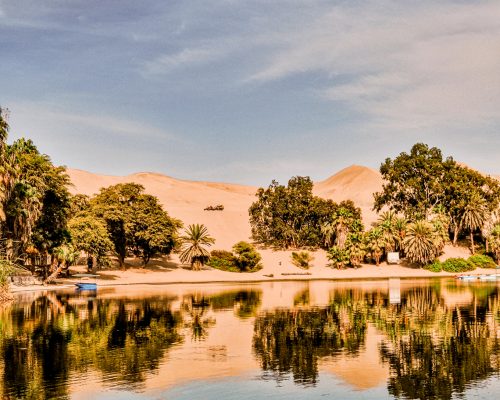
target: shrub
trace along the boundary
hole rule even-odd
[[[470,264],[476,268],[496,268],[496,264],[492,258],[486,255],[481,255],[477,254],[479,255],[474,255],[469,257],[467,261]]]
[[[464,272],[471,271],[475,269],[475,266],[471,264],[466,260],[462,258],[450,258],[448,259],[442,263],[442,269],[447,272],[455,272],[459,273]]]
[[[233,246],[233,250],[236,255],[236,265],[241,272],[254,272],[262,269],[261,258],[260,254],[255,250],[254,246],[246,242],[242,241],[237,243]]]
[[[327,253],[327,257],[331,263],[330,265],[339,269],[347,267],[345,266],[350,262],[349,253],[346,249],[341,249],[341,248],[337,246],[332,246]]]
[[[208,260],[207,265],[220,270],[234,272],[239,272],[239,270],[236,266],[236,258],[233,253],[228,251],[222,250],[212,250],[209,261]]]
[[[424,269],[425,269],[432,272],[441,272],[443,268],[443,267],[442,263],[438,260],[437,260],[432,263],[425,266],[424,265]]]
[[[260,255],[251,244],[244,242],[240,242],[233,246],[234,253],[229,251],[221,250],[213,250],[207,263],[207,265],[220,270],[232,272],[255,272],[262,269],[261,261],[261,257]]]
[[[302,252],[292,252],[291,256],[291,260],[292,264],[300,268],[307,269],[311,267],[310,263],[314,260],[314,258],[309,252],[305,251],[300,251]]]

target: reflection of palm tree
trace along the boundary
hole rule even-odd
[[[194,340],[202,340],[206,338],[208,334],[208,328],[215,324],[215,320],[205,315],[209,308],[209,301],[203,296],[193,295],[188,298],[188,300],[183,302],[182,306],[183,310],[190,316],[185,322],[185,326],[191,329],[191,335]]]
[[[185,263],[189,262],[194,270],[200,270],[201,268],[208,259],[210,255],[209,251],[205,248],[212,245],[216,240],[209,236],[207,228],[202,224],[189,225],[185,231],[185,235],[181,237],[183,245],[182,253],[180,255],[181,262]]]

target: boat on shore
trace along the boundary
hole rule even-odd
[[[72,277],[81,278],[81,280],[75,283],[76,288],[77,286],[77,290],[97,290],[97,285],[96,278],[99,276],[95,274],[76,274]]]

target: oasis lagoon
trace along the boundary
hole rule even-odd
[[[500,390],[500,292],[496,283],[466,283],[448,279],[424,280],[395,280],[338,282],[328,281],[291,282],[270,282],[240,285],[152,285],[109,288],[91,292],[69,290],[20,293],[11,304],[0,308],[0,366],[2,398],[61,399],[254,399],[267,398],[322,399],[326,398],[355,399],[420,399],[493,398]]]

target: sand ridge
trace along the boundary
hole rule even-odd
[[[146,192],[157,197],[170,215],[183,221],[185,225],[196,223],[201,223],[206,225],[210,233],[216,240],[216,248],[228,249],[238,241],[243,240],[250,240],[251,231],[248,215],[248,210],[255,198],[257,187],[226,183],[181,180],[157,173],[147,172],[141,172],[122,177],[96,174],[76,169],[68,169],[68,174],[73,185],[69,190],[74,194],[79,193],[89,195],[96,194],[100,188],[120,183],[135,182],[143,185]],[[376,219],[376,214],[372,211],[373,199],[373,192],[380,190],[382,186],[382,178],[378,172],[370,168],[353,165],[314,185],[314,194],[327,199],[331,199],[337,202],[350,199],[362,210],[365,223],[369,224]],[[206,207],[221,204],[225,207],[223,211],[204,211]]]

